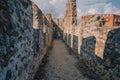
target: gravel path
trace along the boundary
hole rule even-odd
[[[40,66],[40,68],[36,74],[35,79],[33,80],[88,80],[87,78],[83,76],[77,68],[76,66],[77,64],[77,57],[76,59],[75,55],[71,55],[70,56],[69,51],[65,44],[60,40],[54,40],[53,45],[53,46],[52,50],[51,50],[46,58],[48,59],[46,60],[44,60],[42,64],[44,64]]]

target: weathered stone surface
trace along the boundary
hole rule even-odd
[[[53,25],[53,37],[56,39],[63,39],[63,28],[64,30],[63,25],[64,20],[62,19],[58,19],[54,18],[52,21]]]
[[[82,16],[81,21],[81,23],[86,23],[87,22],[92,18],[94,19],[90,20],[93,22],[95,21],[99,21],[98,26],[99,24],[99,27],[105,26],[110,27],[116,26],[120,26],[120,21],[119,23],[120,17],[120,16],[115,14],[94,14],[96,15],[92,15]],[[93,17],[94,17],[95,18],[93,18]],[[92,22],[90,22],[90,23],[91,23]]]
[[[63,40],[66,41],[67,44],[72,48],[73,48],[73,38],[75,30],[75,28],[77,25],[77,13],[76,4],[76,0],[68,0],[68,1],[66,5],[66,12],[64,16],[64,20],[63,25],[64,23],[63,29],[64,27],[63,32],[64,32],[63,36]],[[70,35],[72,36],[69,36]]]
[[[9,34],[7,34],[7,28],[9,33],[10,31],[11,33],[11,29],[9,28],[10,26],[10,17],[8,13],[9,13],[9,8],[7,2],[4,0],[2,0],[0,3],[0,15],[1,13],[0,18],[0,45],[1,43],[0,48],[0,66],[7,66],[9,58],[11,57],[12,53],[8,53],[8,49],[10,52],[10,48],[9,50],[10,46],[12,46],[12,42],[11,44],[8,42],[10,41],[6,39],[9,39]],[[9,46],[6,44],[10,44]],[[10,56],[5,56],[8,55]]]
[[[117,80],[119,76],[118,77],[119,71],[118,73],[119,67],[116,66],[119,65],[119,51],[120,53],[119,44],[119,39],[120,35],[119,31],[120,31],[119,29],[120,27],[118,26],[110,28],[106,26],[104,26],[100,27],[99,22],[100,21],[96,20],[96,17],[94,17],[92,18],[87,22],[83,25],[79,26],[81,27],[79,31],[81,32],[77,35],[81,38],[79,38],[80,41],[83,37],[83,40],[79,42],[81,43],[79,43],[81,47],[80,48],[80,54],[83,59],[87,60],[86,63],[86,64],[90,70],[91,68],[95,73],[96,71],[96,74],[100,76],[102,80],[109,80],[113,79]],[[95,43],[94,40],[93,40],[87,39],[89,40],[84,41],[84,39],[86,39],[90,37],[92,37],[92,35],[95,39]],[[93,19],[94,21],[94,22],[92,21]],[[95,44],[92,44],[93,43]]]
[[[33,77],[38,67],[38,66],[51,43],[52,39],[52,34],[57,34],[57,36],[61,36],[67,44],[75,53],[79,53],[80,58],[83,60],[87,68],[88,68],[94,72],[98,75],[99,75],[100,79],[107,80],[119,80],[120,76],[120,26],[105,26],[104,24],[104,20],[106,17],[98,15],[94,16],[90,16],[88,20],[86,22],[82,22],[81,24],[76,27],[77,23],[77,18],[76,20],[77,15],[76,10],[76,0],[68,0],[68,2],[66,8],[66,13],[64,19],[58,20],[54,19],[52,22],[51,15],[49,14],[44,15],[42,12],[35,4],[28,0],[20,0],[15,1],[7,0],[0,0],[0,79],[3,80],[32,80]],[[53,31],[52,27],[53,25],[58,27],[53,27],[56,31]],[[112,21],[113,17],[113,16],[108,15],[109,18],[110,16]],[[113,25],[113,23],[109,24],[107,25]],[[114,16],[116,19],[117,17],[118,16]]]
[[[120,26],[114,24],[115,20],[114,21],[112,20],[116,18],[119,19],[119,17],[118,15],[102,14],[87,16],[83,16],[81,20],[82,20],[80,24],[76,27],[74,24],[73,26],[71,21],[76,19],[75,18],[75,13],[74,11],[77,9],[72,10],[73,5],[72,6],[71,2],[74,1],[73,3],[74,5],[75,1],[76,0],[69,0],[67,6],[66,13],[64,18],[64,22],[63,31],[64,32],[63,37],[64,40],[71,49],[76,53],[80,54],[80,58],[84,60],[84,62],[88,69],[92,70],[94,72],[98,75],[99,75],[100,79],[105,80],[118,80],[116,79],[120,78],[120,71],[119,73],[120,65]],[[104,22],[109,18],[110,18],[108,22]],[[74,16],[69,15],[72,14],[74,15]],[[70,9],[71,11],[70,13],[69,11]],[[74,13],[72,13],[73,10]],[[72,7],[70,7],[71,5]],[[72,20],[70,19],[72,18]]]
[[[0,0],[0,80],[32,80],[42,59],[51,43],[52,39],[52,24],[47,22],[49,21],[45,16],[45,19],[43,19],[43,15],[44,16],[41,10],[33,3],[29,0]],[[44,34],[43,30],[44,26],[46,28],[46,32]],[[44,45],[44,43],[48,44],[49,45]],[[47,23],[45,23],[46,21]]]

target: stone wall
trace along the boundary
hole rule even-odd
[[[73,35],[75,31],[75,27],[77,26],[77,13],[76,4],[76,0],[68,0],[67,4],[66,5],[66,11],[64,16],[63,29],[64,34],[63,35],[63,39],[66,43],[68,45],[73,49],[73,48],[75,44],[73,46],[73,39],[74,35]]]
[[[80,60],[84,62],[88,69],[90,69],[91,70],[101,78],[97,80],[119,80],[120,76],[120,71],[119,73],[120,65],[120,26],[112,27],[104,26],[100,26],[100,21],[98,20],[97,19],[98,16],[96,16],[91,18],[85,23],[81,23],[81,25],[77,26],[74,33],[70,33],[69,35],[73,35],[73,37],[72,41],[65,41],[70,48],[76,53],[79,54]],[[73,47],[69,46],[72,45],[73,45]],[[103,18],[101,17],[100,17],[101,19]],[[66,34],[65,32],[64,34]],[[70,40],[69,38],[68,40]],[[92,72],[91,74],[93,74]]]
[[[120,76],[120,71],[119,73],[120,67],[120,26],[114,25],[113,24],[117,22],[115,21],[119,22],[119,17],[118,15],[106,14],[102,14],[87,16],[82,17],[80,25],[76,25],[76,8],[75,4],[76,0],[68,0],[68,2],[66,5],[66,12],[64,17],[63,26],[63,39],[66,44],[72,49],[74,53],[77,53],[79,57],[81,62],[85,64],[84,65],[83,67],[85,67],[91,71],[90,76],[95,76],[92,74],[98,75],[97,78],[92,78],[94,79],[101,80],[119,80]],[[57,23],[60,22],[57,20],[53,20]],[[60,24],[59,26],[58,24],[58,28],[61,28]],[[104,19],[106,20],[104,23]],[[107,21],[108,19],[108,23]],[[99,79],[98,78],[99,75]]]
[[[64,20],[63,19],[59,19],[56,18],[52,19],[53,27],[53,35],[54,39],[63,39],[63,28],[64,30],[63,26],[64,22],[63,24]]]
[[[42,14],[42,12],[35,4],[28,0],[0,0],[0,80],[32,80],[41,61],[46,52],[49,47],[52,40],[52,26],[48,19]]]
[[[82,17],[80,21],[82,22],[86,22],[90,20],[89,19],[93,18],[91,17],[100,16],[96,19],[99,19],[99,17],[104,17],[99,21],[103,21],[102,25],[103,24],[106,26],[111,27],[116,26],[120,26],[120,16],[115,14],[94,14],[96,15],[92,15],[82,16]]]

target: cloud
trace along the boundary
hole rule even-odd
[[[120,7],[117,7],[112,0],[98,0],[100,1],[96,0],[79,0],[78,3],[80,5],[77,5],[79,11],[80,10],[82,11],[78,13],[80,17],[81,16],[92,14],[116,14],[120,15]],[[116,2],[118,1],[120,0],[116,0]]]
[[[98,12],[97,8],[92,8],[88,10],[88,14],[96,14]]]
[[[50,4],[55,5],[57,2],[57,0],[51,0],[50,3]]]
[[[115,2],[112,0],[76,0],[77,2],[77,12],[78,18],[79,20],[81,16],[92,14],[97,14],[104,13],[109,14],[107,13],[114,14],[120,14],[120,7],[116,6],[117,5],[115,4],[120,5],[116,3],[118,2],[119,3],[120,1],[118,0],[115,1]],[[35,2],[38,6],[43,12],[44,13],[51,13],[53,17],[58,17],[56,18],[63,17],[64,17],[65,11],[66,2],[69,0],[33,0],[31,1]]]
[[[30,0],[32,1],[41,9],[43,13],[51,13],[53,18],[55,17],[60,18],[58,17],[63,17],[64,13],[65,13],[65,9],[66,3],[67,0],[59,0],[61,1],[55,0]]]
[[[110,13],[117,13],[115,12],[119,11],[116,7],[111,4],[113,3],[109,3],[105,5],[104,8],[104,13],[107,13],[105,14]]]
[[[77,16],[80,16],[82,12],[81,9],[78,8],[77,11]]]

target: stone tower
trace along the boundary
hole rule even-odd
[[[76,4],[76,0],[68,0],[67,4],[66,5],[66,12],[64,16],[64,32],[67,33],[73,33],[74,31],[74,29],[77,25],[77,15]]]
[[[71,49],[73,47],[73,43],[71,43],[73,40],[73,36],[75,32],[75,29],[77,25],[77,15],[76,4],[76,0],[68,0],[67,4],[66,5],[66,12],[64,16],[64,32],[63,39],[68,42],[67,43],[70,47],[71,45]]]
[[[68,0],[68,2],[66,6],[66,10],[65,17],[66,22],[70,25],[76,26],[77,24],[77,15],[76,4],[76,0]]]

